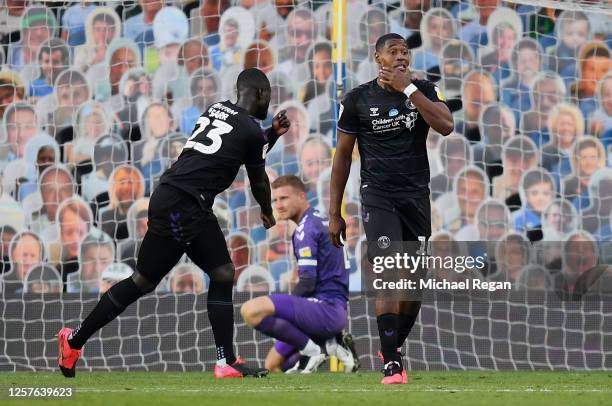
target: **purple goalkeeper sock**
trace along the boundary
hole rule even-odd
[[[308,336],[288,321],[274,316],[268,316],[263,319],[255,329],[269,336],[298,348],[299,350],[304,349],[309,339]]]
[[[301,355],[299,352],[295,352],[286,359],[284,361],[281,365],[281,370],[284,372],[290,369],[295,366],[296,363],[300,362]]]

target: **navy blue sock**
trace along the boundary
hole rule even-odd
[[[131,304],[144,295],[130,277],[117,283],[104,293],[96,306],[81,324],[81,325],[74,330],[68,341],[71,348],[76,349],[81,349],[89,338],[99,330],[118,316]]]
[[[217,360],[225,359],[227,364],[232,365],[236,360],[233,345],[234,319],[232,292],[233,285],[232,282],[218,282],[211,279],[207,300],[207,308],[209,320],[211,325],[217,350]]]
[[[398,334],[398,314],[386,313],[381,315],[377,316],[377,321],[382,355],[385,363],[392,361],[396,361],[400,358],[397,352]]]
[[[399,317],[398,340],[397,347],[400,348],[403,346],[407,338],[417,319],[418,315],[401,314],[397,317]]]

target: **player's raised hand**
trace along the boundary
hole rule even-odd
[[[287,110],[282,110],[273,118],[272,125],[273,129],[275,133],[279,136],[281,136],[287,132],[290,127],[291,123],[287,116]]]
[[[269,229],[275,225],[276,223],[273,213],[267,214],[266,215],[263,211],[261,214],[261,219],[265,229]]]
[[[379,73],[379,78],[381,83],[391,87],[395,90],[399,92],[403,92],[406,87],[410,84],[412,80],[411,73],[409,67],[405,65],[403,65],[390,68],[392,67],[381,67]]]
[[[329,233],[330,239],[333,245],[337,247],[343,247],[343,243],[346,239],[346,224],[344,219],[340,216],[332,216],[329,220]]]

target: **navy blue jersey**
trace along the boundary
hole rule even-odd
[[[348,288],[350,268],[350,262],[345,257],[343,249],[335,247],[329,238],[328,231],[328,221],[322,217],[317,210],[309,208],[305,213],[293,234],[292,239],[294,252],[298,265],[299,276],[306,275],[316,278],[315,291],[312,296],[321,300],[337,300],[345,303],[348,299]]]
[[[362,184],[391,192],[402,191],[410,192],[414,195],[429,195],[430,173],[426,145],[426,140],[429,130],[429,126],[411,101],[402,92],[384,90],[374,79],[348,92],[341,104],[337,130],[356,136],[361,159],[361,174]],[[444,97],[436,85],[431,82],[423,80],[413,80],[414,85],[427,97],[434,102],[444,102]]]
[[[241,166],[256,167],[265,165],[265,157],[268,145],[265,135],[258,122],[244,109],[228,101],[212,104],[200,117],[179,158],[161,177],[161,184],[169,184],[182,190],[204,201],[208,207],[213,203],[214,196],[228,188],[234,180]]]

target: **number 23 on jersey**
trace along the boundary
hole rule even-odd
[[[204,154],[214,154],[221,148],[223,140],[222,140],[221,136],[229,133],[233,130],[233,126],[216,118],[212,123],[212,127],[207,131],[206,136],[211,142],[211,143],[207,145],[198,141],[194,141],[196,137],[205,131],[211,124],[211,119],[202,115],[197,121],[196,125],[199,126],[188,139],[184,147],[185,148],[190,148]]]

